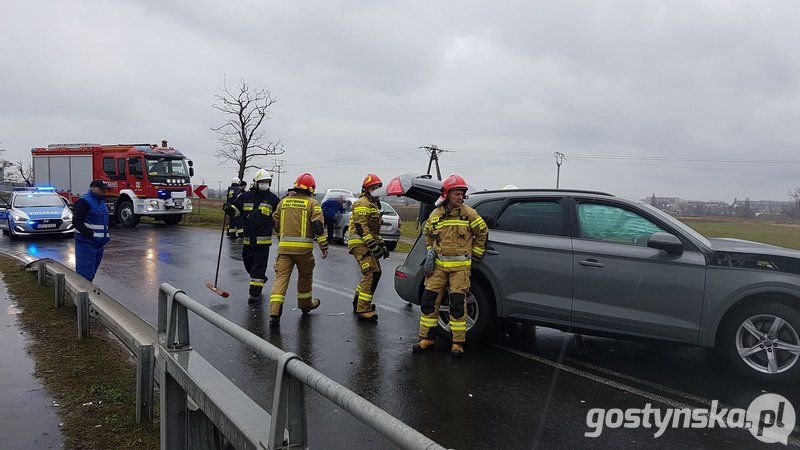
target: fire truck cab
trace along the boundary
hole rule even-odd
[[[148,216],[172,225],[179,223],[184,215],[192,212],[190,177],[194,175],[192,164],[181,152],[167,145],[167,141],[162,141],[162,145],[136,144],[103,145],[86,143],[76,144],[52,144],[45,148],[32,148],[32,155],[35,186],[54,186],[59,193],[73,202],[88,191],[89,183],[94,179],[102,179],[109,187],[106,199],[112,218],[125,227],[135,227],[142,216]]]

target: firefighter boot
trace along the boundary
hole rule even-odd
[[[282,312],[282,304],[272,305],[272,303],[279,303],[277,302],[272,302],[270,306],[270,317],[269,324],[272,328],[280,325],[280,319]]]
[[[464,350],[462,345],[458,343],[453,343],[452,346],[451,351],[452,357],[456,358],[460,358],[464,355]]]
[[[360,321],[371,322],[376,322],[378,319],[378,315],[371,312],[367,312],[363,313],[359,313],[356,318]],[[373,311],[374,309],[374,305],[372,305],[373,307]]]
[[[424,339],[424,338],[418,343],[413,345],[412,348],[413,352],[420,352],[429,348],[433,348],[435,343],[436,342],[432,339]]]
[[[356,291],[354,296],[353,303],[353,312],[357,314],[358,314],[357,310],[359,293],[360,292]],[[375,311],[376,307],[374,303],[370,305],[371,311]]]
[[[300,308],[303,314],[308,314],[311,310],[315,309],[320,306],[320,302],[321,303],[319,299],[313,299],[312,298],[311,303],[308,307],[302,308]]]
[[[252,304],[258,302],[260,299],[260,295],[253,295],[251,294],[248,299],[248,304]]]

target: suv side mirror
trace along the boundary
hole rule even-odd
[[[648,247],[664,251],[671,255],[678,256],[683,253],[683,245],[679,239],[675,236],[665,232],[657,232],[652,234],[647,243]]]

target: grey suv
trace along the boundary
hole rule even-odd
[[[513,190],[470,192],[465,203],[477,210],[491,228],[484,258],[473,265],[471,293],[468,297],[468,341],[480,337],[496,319],[511,319],[579,333],[638,339],[657,339],[721,349],[740,372],[752,378],[777,383],[793,383],[800,380],[800,251],[735,239],[707,239],[671,216],[646,204],[594,191],[521,189]],[[419,305],[425,279],[420,271],[425,255],[424,239],[418,239],[403,264],[395,270],[395,289],[403,299]],[[385,187],[387,195],[404,195],[429,204],[439,195],[440,181],[408,174],[394,179]],[[437,331],[449,336],[447,305],[444,299]]]

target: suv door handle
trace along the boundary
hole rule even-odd
[[[586,259],[588,260],[579,261],[579,264],[585,266],[590,267],[603,268],[604,264],[600,262],[595,259]]]
[[[485,253],[487,255],[498,255],[501,253],[491,248],[486,248]]]

